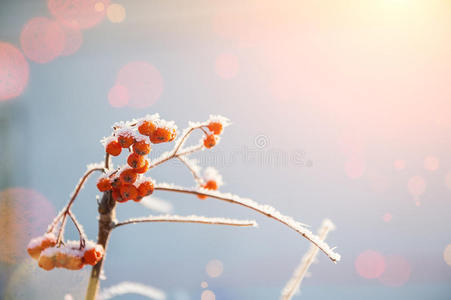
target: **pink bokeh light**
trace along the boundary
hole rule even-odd
[[[110,90],[108,95],[108,99],[111,106],[116,108],[125,106],[128,104],[129,100],[129,95],[128,90],[125,86],[119,85],[114,85]]]
[[[391,221],[393,216],[392,215],[391,213],[385,213],[383,216],[383,221],[387,223]]]
[[[407,185],[409,193],[415,197],[418,197],[422,195],[425,191],[426,187],[426,183],[423,177],[419,176],[414,176],[410,178]]]
[[[106,9],[109,4],[110,0],[67,0],[63,1],[59,0],[48,0],[47,4],[50,12],[57,20],[68,26],[75,26],[81,29],[85,29],[93,27],[102,21],[106,13]]]
[[[369,279],[379,278],[385,270],[386,266],[385,260],[383,255],[376,251],[370,250],[366,250],[357,257],[355,261],[355,268],[358,274],[363,277]]]
[[[9,188],[4,190],[0,191],[0,240],[2,241],[0,245],[0,261],[13,263],[26,255],[25,248],[31,238],[43,234],[55,214],[55,210],[51,203],[41,194],[35,190],[23,188]]]
[[[386,265],[385,271],[381,275],[378,279],[385,285],[389,286],[398,287],[403,285],[409,280],[411,273],[411,268],[410,264],[404,257],[395,255],[390,255],[385,257]]]
[[[64,32],[65,36],[65,41],[63,50],[61,54],[63,56],[68,56],[73,54],[77,52],[81,46],[83,42],[83,35],[80,29],[76,26],[61,26]]]
[[[27,22],[23,27],[20,38],[22,48],[26,57],[31,60],[38,63],[48,63],[60,55],[64,49],[65,41],[65,34],[60,25],[56,22],[47,18],[41,17],[36,17]]]
[[[366,168],[366,164],[365,159],[359,156],[354,156],[350,158],[345,162],[345,164],[344,169],[347,176],[352,179],[356,179],[362,177],[365,171]]]
[[[29,75],[29,65],[21,51],[11,44],[0,41],[0,101],[3,101],[11,99],[21,95],[28,83]]]
[[[399,160],[395,160],[393,164],[394,168],[399,171],[405,169],[406,165],[406,161],[401,159],[397,159]]]
[[[427,156],[424,160],[424,168],[429,171],[436,171],[439,167],[439,160],[437,157],[431,156]]]
[[[137,108],[143,108],[148,107],[155,103],[159,99],[163,92],[164,86],[163,78],[157,68],[147,62],[141,61],[135,61],[129,63],[120,69],[117,76],[116,85],[122,86],[127,89],[129,98],[128,105]]]
[[[236,55],[228,53],[224,53],[219,55],[216,59],[215,64],[215,71],[217,75],[223,79],[231,79],[237,76],[238,73],[240,68],[238,57]]]

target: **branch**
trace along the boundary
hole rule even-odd
[[[294,272],[292,277],[287,283],[282,292],[280,300],[291,300],[294,295],[298,292],[303,279],[306,275],[308,270],[311,265],[315,260],[319,250],[315,245],[312,245],[307,253],[303,257],[299,265]],[[318,233],[321,240],[325,240],[329,231],[336,229],[334,225],[330,220],[325,219]]]
[[[129,294],[136,294],[141,295],[147,297],[151,299],[162,300],[166,299],[166,296],[164,292],[160,290],[153,287],[138,283],[132,282],[122,282],[120,283],[105,289],[100,292],[98,299],[105,300],[110,299],[120,295]]]
[[[322,250],[334,263],[340,260],[340,255],[336,253],[324,242],[320,238],[304,227],[305,225],[296,221],[290,217],[282,214],[274,208],[268,205],[261,205],[250,199],[240,198],[239,196],[227,193],[226,194],[215,191],[208,191],[204,189],[195,190],[166,184],[160,184],[155,186],[155,190],[168,191],[209,197],[239,205],[249,208],[275,220],[276,220],[297,232]]]
[[[199,168],[195,162],[194,160],[188,160],[188,158],[187,157],[177,156],[177,157],[189,170],[193,176],[196,182],[200,184],[201,182],[202,184],[202,180],[199,174],[198,173]],[[194,161],[194,165],[193,163]],[[197,171],[196,169],[197,167]]]
[[[193,215],[189,216],[169,215],[161,215],[159,216],[151,216],[140,218],[135,218],[131,219],[121,222],[116,223],[113,227],[114,228],[125,225],[138,223],[155,222],[163,222],[186,223],[197,223],[204,224],[221,225],[225,225],[243,227],[249,227],[247,226],[257,227],[258,226],[255,221],[245,220],[237,220],[226,218],[213,218]]]

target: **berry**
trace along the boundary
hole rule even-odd
[[[154,185],[152,181],[148,180],[141,183],[138,187],[139,196],[142,197],[144,197],[152,194],[154,190]]]
[[[119,188],[114,188],[112,192],[112,198],[113,200],[118,202],[121,203],[125,202],[128,200],[124,200],[121,195],[120,192]]]
[[[211,148],[215,146],[216,144],[216,139],[217,139],[215,135],[211,134],[212,135],[207,135],[204,140],[204,146],[207,148]]]
[[[148,171],[150,165],[149,160],[145,159],[144,165],[140,168],[137,168],[133,170],[138,174],[142,174]]]
[[[151,136],[154,131],[156,130],[156,126],[153,122],[149,121],[144,121],[139,125],[138,129],[139,133],[143,135],[150,136]]]
[[[69,257],[65,252],[62,252],[63,249],[59,249],[55,256],[55,267],[59,268],[64,267],[62,268],[66,267],[67,264],[70,258]]]
[[[159,127],[154,131],[150,137],[150,141],[155,144],[172,141],[175,137],[175,130],[171,130],[167,128],[163,127]]]
[[[93,266],[97,264],[103,257],[104,253],[103,247],[99,245],[95,247],[87,250],[85,252],[83,258],[84,263],[89,264]]]
[[[218,185],[216,181],[214,180],[209,180],[203,185],[201,187],[208,190],[216,190],[218,189]],[[198,198],[201,199],[205,199],[208,197],[203,195],[198,195]]]
[[[128,169],[125,169],[121,172],[119,177],[122,184],[132,184],[136,181],[137,177],[137,173],[132,169],[130,168],[126,168]]]
[[[208,127],[208,129],[216,135],[220,135],[221,134],[223,129],[223,125],[219,122],[215,122],[213,121],[209,123],[207,127]]]
[[[54,267],[55,269],[55,256],[53,256],[41,255],[39,258],[38,265],[43,269],[48,271],[53,269]]]
[[[100,192],[105,192],[112,189],[112,185],[110,179],[105,177],[100,177],[97,183],[97,187]]]
[[[28,243],[27,251],[32,258],[38,260],[40,255],[42,251],[50,247],[52,247],[56,245],[56,237],[52,234],[44,234],[46,235],[31,240],[29,244]]]
[[[118,141],[120,144],[122,148],[129,148],[134,142],[134,137],[128,132],[122,132],[118,134]]]
[[[106,146],[106,152],[111,155],[113,156],[117,156],[121,153],[122,149],[121,145],[118,141],[114,140],[112,141],[110,141]]]
[[[68,255],[68,259],[65,266],[63,266],[67,269],[72,270],[78,270],[82,269],[84,265],[83,261],[83,257],[76,255]]]
[[[145,160],[144,156],[138,154],[133,152],[128,157],[127,161],[128,165],[135,169],[138,168],[145,166]]]
[[[126,184],[120,187],[120,193],[123,200],[127,201],[130,200],[135,200],[138,195],[138,190],[134,185],[130,184]]]
[[[133,151],[138,154],[141,155],[146,155],[150,153],[151,148],[150,144],[146,141],[145,140],[142,140],[135,142],[133,146]]]

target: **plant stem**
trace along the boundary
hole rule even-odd
[[[92,300],[96,299],[100,284],[100,276],[102,271],[103,265],[105,259],[108,242],[110,234],[114,226],[116,219],[116,214],[115,210],[116,204],[112,197],[111,191],[109,191],[104,193],[99,205],[98,209],[99,213],[99,223],[97,244],[103,245],[105,255],[92,269],[85,300]]]

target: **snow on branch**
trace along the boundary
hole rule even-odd
[[[226,218],[215,218],[200,216],[193,215],[189,216],[169,215],[162,215],[158,216],[151,216],[140,218],[133,218],[126,221],[115,223],[114,228],[124,225],[130,224],[150,222],[164,222],[187,223],[198,223],[202,224],[225,225],[243,227],[247,227],[249,226],[254,227],[258,227],[256,221],[250,220],[238,220]]]
[[[315,260],[319,250],[318,246],[312,245],[307,253],[303,257],[299,265],[294,272],[292,277],[287,283],[283,290],[281,295],[280,300],[291,300],[294,295],[299,292],[300,284],[301,286],[302,281],[307,274],[308,269]],[[335,230],[335,226],[329,219],[324,220],[320,229],[318,233],[321,240],[325,240],[329,231]]]
[[[244,206],[278,221],[297,232],[322,250],[334,263],[340,260],[340,255],[331,248],[321,239],[305,227],[306,225],[294,220],[293,218],[284,215],[278,211],[273,207],[269,205],[262,205],[250,199],[240,197],[236,195],[228,193],[222,193],[217,191],[213,191],[200,188],[198,189],[193,189],[185,188],[169,184],[162,183],[155,185],[155,190],[184,193],[209,197],[228,202]]]
[[[150,299],[161,300],[167,299],[164,292],[156,288],[138,283],[125,281],[110,287],[102,290],[98,295],[98,299],[103,300],[114,298],[114,297],[126,294],[136,294],[141,295]]]

